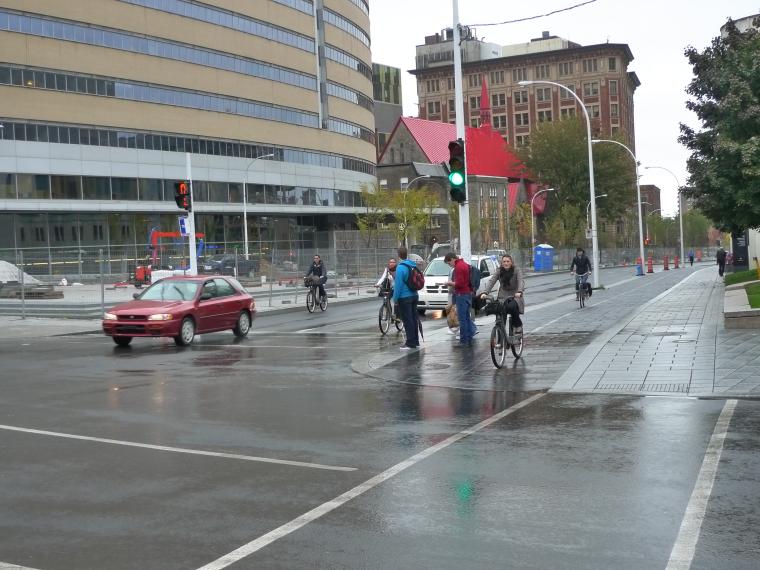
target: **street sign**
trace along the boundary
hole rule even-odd
[[[189,232],[188,233],[187,224],[187,217],[183,217],[181,216],[178,218],[179,222],[179,231],[181,236],[183,237],[187,237]]]

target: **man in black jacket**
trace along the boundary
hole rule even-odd
[[[576,280],[576,300],[578,300],[579,290],[581,283],[584,288],[587,287],[587,279],[592,270],[591,260],[585,255],[585,251],[579,247],[576,252],[576,256],[572,260],[570,268],[571,274],[575,274]]]
[[[315,255],[313,258],[313,262],[309,270],[305,276],[306,279],[311,275],[313,275],[320,278],[319,293],[321,298],[327,297],[326,296],[324,285],[327,279],[327,271],[319,255]]]

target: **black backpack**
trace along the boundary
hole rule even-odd
[[[469,274],[469,282],[473,295],[476,293],[480,286],[481,276],[481,272],[477,264],[471,264]]]

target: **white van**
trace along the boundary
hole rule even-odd
[[[444,257],[438,257],[430,262],[424,271],[425,281],[425,287],[418,292],[419,299],[417,307],[420,314],[424,314],[426,310],[443,310],[449,302],[449,289],[447,283],[450,278],[451,269],[444,261]],[[477,264],[481,272],[481,283],[479,289],[483,289],[487,281],[498,269],[498,265],[489,255],[472,255],[471,264]]]

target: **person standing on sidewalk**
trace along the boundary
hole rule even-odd
[[[397,266],[392,298],[394,303],[398,303],[402,320],[404,325],[406,336],[406,344],[400,350],[409,350],[419,348],[419,341],[417,317],[417,310],[418,296],[417,291],[410,288],[409,283],[412,270],[415,264],[407,259],[408,254],[406,246],[398,247],[398,256],[401,261]]]
[[[727,253],[721,245],[718,250],[716,254],[716,259],[718,267],[719,276],[723,277],[725,268]]]
[[[689,263],[690,261],[690,266],[693,266],[694,260],[694,253],[693,249],[690,249],[688,253]]]
[[[470,313],[474,293],[470,285],[470,266],[465,260],[460,258],[455,253],[447,253],[443,261],[453,268],[453,279],[447,282],[448,287],[454,289],[454,299],[458,315],[460,331],[460,345],[471,345],[477,328],[472,320]]]

